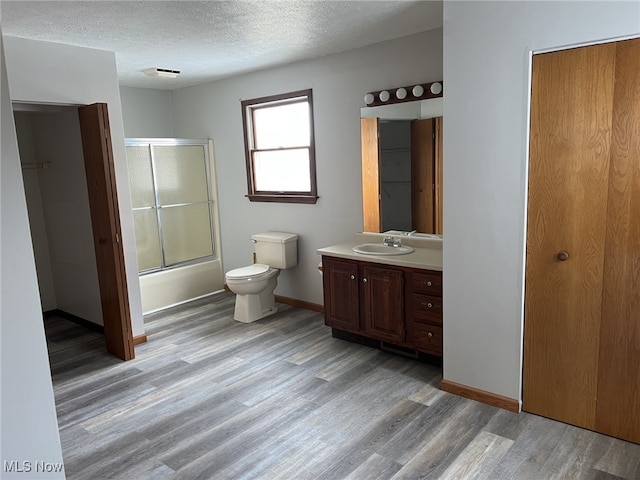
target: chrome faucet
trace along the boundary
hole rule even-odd
[[[406,232],[407,237],[408,236],[411,236],[417,233],[417,230],[413,230],[409,232]]]
[[[384,237],[383,241],[383,245],[387,246],[398,247],[402,246],[401,240],[399,238],[391,237]]]

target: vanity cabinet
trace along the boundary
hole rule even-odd
[[[371,338],[392,341],[402,341],[404,337],[404,323],[403,272],[397,270],[354,261],[323,256],[325,321],[328,326],[349,332],[366,335]]]
[[[336,331],[352,333],[358,336],[437,356],[442,356],[442,276],[440,272],[396,266],[391,266],[362,261],[327,256],[323,256],[324,307],[325,323]]]

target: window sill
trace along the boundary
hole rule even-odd
[[[254,194],[245,196],[252,202],[265,202],[288,203],[294,203],[315,204],[319,197],[315,195],[294,195],[284,194],[280,195],[276,194],[260,194],[258,195]]]

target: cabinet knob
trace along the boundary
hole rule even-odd
[[[556,257],[559,261],[563,262],[567,260],[569,257],[569,256],[568,252],[564,251],[562,251],[558,253]]]
[[[363,283],[367,283],[368,282],[367,278],[363,278]]]
[[[434,307],[433,306],[432,303],[427,303],[427,307],[430,308]]]
[[[355,279],[355,275],[351,275],[350,277],[352,281],[353,280]]]
[[[433,337],[433,333],[432,332],[428,332],[427,335],[429,337]]]
[[[430,281],[428,281],[426,282],[427,286],[432,286],[432,282]]]

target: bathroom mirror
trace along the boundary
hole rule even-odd
[[[443,98],[439,97],[420,101],[361,108],[362,175],[363,189],[363,231],[376,232],[395,230],[442,234],[442,130]]]

